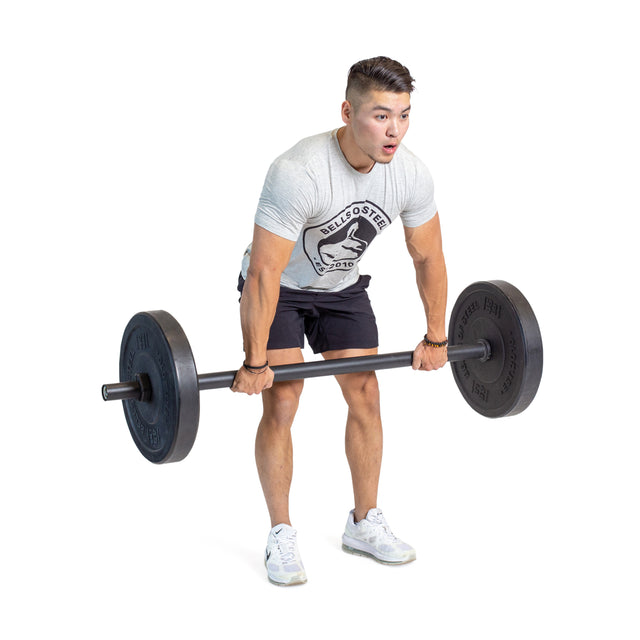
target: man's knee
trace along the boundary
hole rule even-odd
[[[280,382],[274,384],[270,389],[263,391],[263,422],[271,426],[280,427],[290,427],[295,417],[298,407],[300,398],[303,388],[303,380],[296,380],[292,381]]]
[[[344,397],[351,411],[370,413],[379,413],[380,409],[380,396],[377,378],[374,372],[365,372],[345,375],[341,385]]]

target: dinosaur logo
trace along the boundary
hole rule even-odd
[[[317,226],[308,228],[304,231],[303,238],[304,251],[318,274],[323,275],[337,270],[346,271],[353,269],[375,237],[392,222],[381,209],[371,202],[354,202],[331,219]]]

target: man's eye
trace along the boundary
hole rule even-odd
[[[376,116],[376,119],[381,120],[385,120],[387,118],[386,114],[380,114]]]

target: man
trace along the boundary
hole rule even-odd
[[[376,354],[378,345],[377,328],[366,291],[370,278],[359,274],[358,263],[369,245],[399,215],[404,225],[406,244],[415,266],[417,284],[427,318],[427,334],[414,351],[413,369],[432,370],[442,367],[447,360],[445,322],[447,281],[438,214],[433,195],[433,183],[427,168],[401,144],[408,127],[413,78],[404,66],[383,56],[355,63],[350,70],[342,112],[343,128],[305,139],[274,161],[268,172],[256,214],[253,241],[245,255],[239,286],[242,294],[240,306],[245,358],[231,390],[249,394],[262,393],[263,411],[256,438],[256,462],[271,520],[265,562],[270,581],[281,586],[306,582],[306,575],[297,547],[295,530],[291,525],[288,500],[292,473],[291,429],[304,383],[300,380],[274,383],[271,366],[302,361],[305,334],[313,351],[328,359]],[[355,507],[349,514],[343,540],[343,550],[372,557],[380,562],[398,564],[415,560],[415,550],[394,536],[376,504],[382,453],[382,431],[377,380],[374,372],[336,375],[348,407],[345,446],[352,477]]]

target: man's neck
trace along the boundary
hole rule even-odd
[[[356,144],[351,130],[349,126],[345,125],[338,130],[337,135],[338,142],[344,156],[348,163],[357,171],[361,173],[366,174],[372,170],[376,163],[368,156],[362,152]]]

